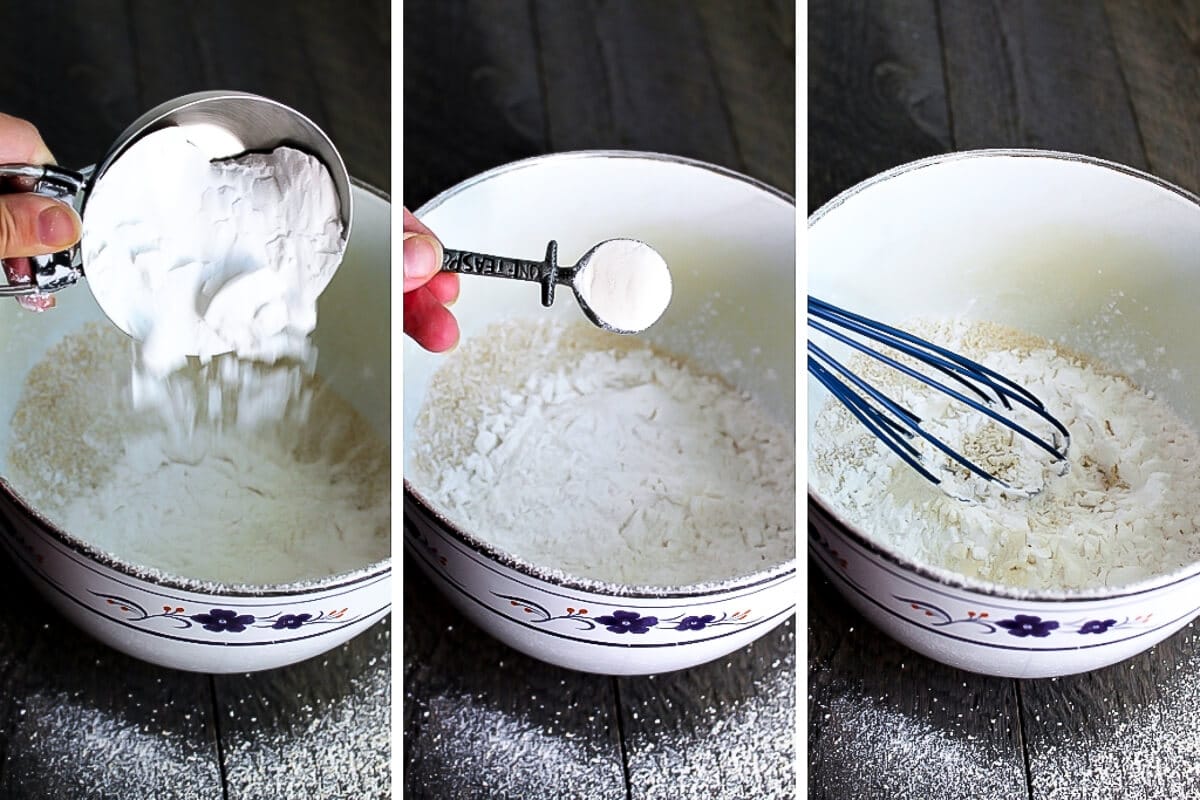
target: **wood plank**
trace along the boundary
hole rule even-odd
[[[708,664],[663,675],[618,679],[617,685],[632,797],[636,800],[678,800],[718,798],[796,798],[796,699],[795,622],[793,618],[749,646]]]
[[[553,667],[509,649],[464,619],[410,560],[406,560],[404,583],[404,796],[414,799],[517,800],[540,797],[576,797],[603,800],[624,800],[627,796],[617,721],[613,679]]]
[[[729,114],[734,138],[744,172],[794,196],[796,152],[795,121],[796,60],[795,51],[796,4],[791,1],[746,3],[739,0],[704,0],[695,4],[700,16],[720,93]]]
[[[441,191],[488,168],[547,151],[545,124],[537,61],[537,48],[530,8],[525,0],[467,0],[451,2],[423,1],[404,3],[404,147],[405,171],[404,204],[413,209]]]
[[[985,800],[1026,797],[1026,780],[1015,682],[967,673],[925,658],[885,636],[847,606],[814,562],[809,564],[809,700],[808,717],[810,798],[884,800]]]
[[[41,600],[34,589],[6,559],[0,567],[0,631],[0,798],[19,800],[71,798],[158,798],[176,800],[222,796],[209,677],[160,668],[122,655],[82,633]]]
[[[351,174],[386,190],[390,183],[390,30],[388,4],[379,0],[349,4],[328,0],[308,0],[299,4],[285,0],[267,0],[250,4],[133,0],[135,55],[139,68],[141,110],[181,94],[217,88],[255,92],[291,105],[317,122],[337,145]],[[155,69],[158,64],[170,64],[172,69]]]
[[[220,734],[222,766],[226,779],[227,800],[262,800],[317,797],[377,799],[390,798],[391,708],[391,618],[385,618],[351,642],[300,664],[271,671],[239,675],[214,676],[217,728]]]
[[[1105,3],[1121,67],[1146,153],[1146,162],[1151,172],[1194,192],[1200,191],[1200,134],[1195,121],[1200,118],[1200,3],[1193,2]]]
[[[932,0],[855,0],[848,2],[817,0],[809,4],[808,96],[808,206],[810,213],[841,191],[881,171],[905,162],[953,149],[943,78],[936,10]]]
[[[1020,687],[1024,727],[1033,782],[1032,798],[1062,800],[1170,800],[1193,796],[1200,782],[1200,695],[1200,650],[1194,625],[1189,625],[1184,631],[1155,648],[1128,661],[1089,673],[1052,680],[1022,682]]]
[[[391,47],[390,4],[384,1],[347,3],[342,0],[309,1],[299,4],[290,1],[287,5],[297,17],[315,82],[328,117],[327,135],[337,144],[350,174],[390,193],[391,183]]]
[[[1135,166],[1145,164],[1137,129],[1103,8],[1094,0],[1067,0],[1051,3],[1023,0],[1017,2],[985,3],[945,0],[940,5],[954,140],[957,149],[992,147],[1033,147],[1089,154]]]
[[[548,140],[551,150],[614,148],[661,152],[703,159],[739,170],[744,170],[712,59],[704,45],[704,32],[695,4],[681,0],[664,0],[651,4],[628,0],[563,4],[545,0],[535,0],[534,7],[541,57],[541,79],[545,88]]]

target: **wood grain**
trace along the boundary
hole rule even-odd
[[[1103,7],[1091,0],[1073,0],[1051,3],[1030,2],[978,3],[945,0],[941,6],[946,68],[956,150],[989,147],[1031,147],[1081,153],[1116,160],[1139,168],[1145,164],[1136,124]]]
[[[704,0],[694,4],[700,16],[715,78],[728,116],[742,171],[794,196],[795,192],[795,5],[789,2],[732,4],[726,0]],[[769,43],[769,46],[746,46],[749,42]]]
[[[463,618],[409,559],[405,566],[404,603],[404,783],[407,798],[435,800],[449,797],[482,800],[552,796],[621,800],[627,796],[612,679],[556,668],[509,649]]]
[[[1200,191],[1200,133],[1195,122],[1200,116],[1200,2],[1156,2],[1137,4],[1110,2],[1104,4],[1112,30],[1114,42],[1145,151],[1147,166],[1151,172],[1194,192]]]
[[[405,43],[402,52],[404,64],[404,204],[413,209],[456,182],[495,166],[546,151],[546,127],[531,7],[525,0],[464,0],[460,2],[410,2],[404,4]]]
[[[796,796],[795,706],[796,702],[794,619],[788,621],[756,642],[708,665],[661,675],[616,680],[632,800],[698,800],[751,797],[773,800],[787,800]]]
[[[1012,681],[969,674],[924,658],[884,635],[846,605],[815,564],[810,561],[808,693],[809,784],[811,798],[877,798],[881,800],[957,800],[1020,797],[1025,795],[1026,781],[1016,689]]]
[[[673,0],[648,4],[627,0],[579,3],[561,10],[554,1],[535,3],[548,122],[548,145],[554,150],[586,149],[602,147],[664,152],[707,160],[738,168],[742,163],[734,140],[724,100],[704,40],[703,29],[694,4]],[[588,64],[581,69],[575,67],[576,60]]]
[[[222,767],[228,800],[269,800],[273,798],[358,798],[376,800],[390,797],[391,715],[391,620],[386,618],[349,643],[301,664],[261,673],[213,676],[216,724],[220,734]]]
[[[220,797],[222,782],[208,676],[169,671],[120,654],[83,634],[41,600],[36,591],[6,559],[0,566],[0,606],[6,610],[0,617],[0,798],[27,799],[152,797],[183,800],[201,796]]]
[[[808,206],[810,213],[843,189],[891,167],[951,149],[951,136],[942,67],[936,9],[932,0],[886,0],[842,2],[821,1],[809,3],[808,80]]]

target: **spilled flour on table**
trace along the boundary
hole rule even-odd
[[[587,324],[520,320],[495,324],[450,355],[432,381],[411,442],[414,483],[456,523],[502,549],[537,564],[585,578],[641,585],[684,585],[749,574],[794,558],[794,437],[792,431],[767,415],[753,398],[671,356],[633,340],[599,332]]]
[[[8,479],[29,502],[65,530],[128,562],[194,579],[226,583],[281,584],[351,571],[386,558],[390,551],[390,461],[388,445],[348,403],[313,376],[306,381],[307,421],[288,416],[252,431],[202,427],[182,437],[156,417],[135,412],[130,400],[127,379],[129,341],[113,327],[94,322],[54,345],[28,375],[12,424]]]
[[[1069,471],[1059,476],[1057,466],[1025,454],[1015,461],[1004,461],[1007,442],[982,435],[977,412],[958,413],[942,393],[867,367],[865,375],[930,424],[947,443],[974,458],[991,459],[988,467],[1011,479],[1005,470],[1026,470],[1020,479],[1042,490],[1033,497],[1011,496],[997,485],[980,483],[969,503],[950,496],[903,463],[833,399],[826,400],[809,442],[811,484],[836,510],[878,540],[918,561],[973,577],[1019,587],[1076,589],[1121,586],[1200,561],[1200,516],[1193,499],[1200,495],[1200,438],[1164,401],[1122,376],[1044,339],[989,323],[923,321],[906,327],[914,333],[985,364],[1035,394],[1070,431]]]

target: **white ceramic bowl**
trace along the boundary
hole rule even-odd
[[[549,238],[559,241],[559,263],[571,264],[595,243],[618,236],[642,239],[661,251],[673,271],[674,295],[665,316],[645,335],[754,393],[789,427],[795,418],[794,203],[779,192],[727,170],[675,157],[623,152],[583,152],[545,156],[500,167],[448,190],[417,212],[448,246],[513,257],[542,258]],[[502,551],[448,521],[413,482],[405,479],[405,550],[469,619],[501,641],[541,660],[575,669],[606,674],[650,674],[691,666],[719,657],[749,643],[789,617],[795,605],[795,559],[760,572],[706,586],[632,587],[564,577]],[[552,310],[541,309],[536,285],[465,275],[456,311],[466,339],[498,319],[551,313],[583,319],[570,293],[561,293]],[[409,442],[432,375],[443,360],[406,341],[404,352],[404,433]],[[617,632],[598,619],[619,611],[637,615],[639,634]]]
[[[342,644],[390,611],[390,560],[364,565],[356,572],[285,586],[223,586],[181,578],[159,578],[139,565],[124,562],[86,543],[86,532],[61,530],[28,505],[8,481],[0,478],[0,546],[56,608],[79,627],[114,648],[153,663],[186,670],[220,673],[260,670],[298,662]],[[355,223],[344,262],[319,301],[319,326],[314,338],[319,349],[318,373],[358,410],[384,438],[390,437],[390,204],[385,195],[358,184],[353,189]],[[0,375],[0,475],[4,474],[11,431],[9,425],[27,373],[51,346],[87,322],[106,319],[83,284],[59,295],[59,308],[38,316],[18,309],[14,302],[0,304]]]
[[[809,221],[809,291],[813,295],[894,324],[914,316],[961,316],[998,322],[1051,338],[1093,356],[1098,320],[1114,320],[1105,335],[1123,339],[1127,356],[1110,365],[1164,396],[1194,426],[1200,419],[1200,340],[1190,335],[1200,298],[1200,198],[1134,169],[1086,157],[1040,151],[975,151],[941,156],[898,167],[847,191],[816,212]],[[1022,591],[918,565],[842,518],[809,486],[809,551],[833,583],[862,614],[897,640],[938,661],[977,672],[1014,677],[1056,676],[1102,667],[1141,652],[1180,629],[1200,612],[1200,564],[1119,589],[1084,591]],[[809,378],[809,431],[827,394]],[[995,623],[1025,615],[1016,634]]]

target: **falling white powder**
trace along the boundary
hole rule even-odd
[[[9,479],[26,500],[68,532],[125,561],[183,577],[232,584],[281,584],[348,572],[385,559],[390,551],[389,459],[387,446],[349,405],[313,377],[305,383],[311,398],[311,423],[287,418],[250,434],[206,427],[181,440],[152,417],[135,414],[117,379],[127,364],[128,341],[112,327],[92,324],[60,342],[29,372],[13,422]]]
[[[671,275],[665,261],[653,248],[638,240],[614,239],[602,243],[594,249],[575,278],[575,287],[580,299],[600,321],[619,332],[638,332],[648,328],[661,317],[670,302],[672,291]]]
[[[1064,475],[1051,474],[1049,464],[1022,456],[1008,467],[1033,471],[1040,493],[1030,498],[1009,495],[993,484],[978,488],[971,503],[952,498],[899,460],[831,398],[822,409],[810,439],[810,480],[817,493],[872,537],[920,562],[974,577],[1020,587],[1072,589],[1121,586],[1200,561],[1200,518],[1193,501],[1200,493],[1200,443],[1195,432],[1162,401],[1126,379],[1038,337],[987,323],[922,322],[907,326],[913,333],[980,361],[1034,393],[1070,431],[1070,470]],[[897,401],[934,425],[950,445],[1005,469],[1008,440],[981,437],[977,413],[957,413],[938,392],[874,372]]]
[[[794,437],[791,431],[766,415],[751,397],[650,347],[579,325],[519,320],[495,324],[448,357],[431,384],[412,442],[414,484],[461,526],[502,549],[540,565],[582,577],[637,585],[684,585],[744,575],[794,558]]]
[[[220,127],[207,124],[164,128],[137,140],[103,173],[88,198],[83,217],[82,257],[92,293],[111,320],[137,341],[131,379],[134,407],[156,412],[177,436],[188,436],[203,419],[218,421],[215,412],[228,410],[227,420],[248,429],[298,409],[298,387],[315,367],[316,352],[309,338],[317,323],[316,301],[341,261],[345,240],[333,178],[318,158],[288,147],[226,159],[241,143]],[[191,355],[206,366],[216,355],[233,352],[236,356],[205,372],[199,385],[179,375]]]

